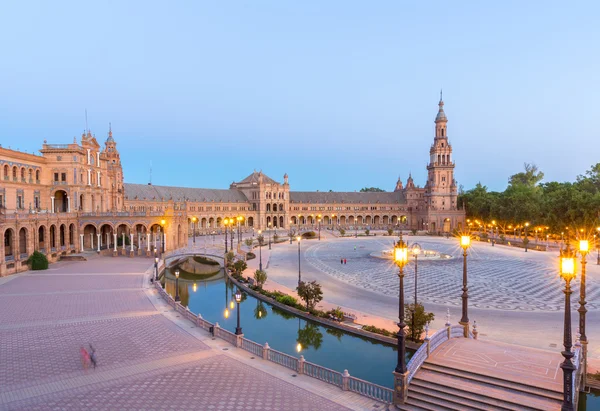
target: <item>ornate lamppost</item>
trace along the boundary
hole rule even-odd
[[[469,334],[468,302],[468,293],[467,270],[467,249],[470,247],[471,239],[469,235],[462,235],[460,238],[460,244],[463,249],[463,267],[462,308],[462,317],[459,324],[463,325],[464,329],[464,334],[465,338],[468,338]]]
[[[269,244],[268,242],[269,248],[270,251],[271,249],[271,223],[268,223],[269,239]]]
[[[320,236],[321,228],[321,214],[319,214],[318,217],[317,222],[318,220],[318,239],[320,242],[321,238],[321,234]]]
[[[572,344],[571,329],[571,307],[570,300],[571,290],[570,283],[575,277],[575,261],[574,254],[569,248],[568,242],[567,247],[561,251],[560,260],[560,275],[565,281],[565,287],[564,291],[565,297],[564,334],[563,340],[564,350],[562,353],[564,360],[560,366],[563,371],[563,402],[561,408],[562,411],[573,411],[573,394],[572,390],[573,378],[573,371],[576,369],[571,360],[575,354],[571,351]]]
[[[586,258],[589,251],[589,244],[588,240],[580,240],[579,245],[579,249],[581,257],[581,270],[580,293],[580,298],[579,302],[580,306],[578,310],[579,315],[579,319],[580,341],[582,345],[583,360],[582,385],[584,388],[586,385],[587,359],[587,348],[588,342],[586,334],[586,317],[587,309],[585,308],[586,302]]]
[[[418,256],[422,249],[418,243],[414,243],[411,248],[411,253],[413,254],[415,261],[415,267],[414,290],[414,303],[412,315],[412,337],[413,341],[416,341],[415,328],[415,320],[417,305],[418,280]]]
[[[260,230],[258,230],[258,234],[259,250],[259,270],[263,271],[262,270],[262,246],[263,240],[262,231]]]
[[[300,246],[301,240],[301,236],[299,236],[297,237],[298,249],[298,271],[299,275],[298,280],[298,286],[300,286],[301,280],[301,253]]]
[[[524,244],[525,248],[525,252],[529,251],[528,250],[527,245],[528,247],[528,235],[527,230],[529,226],[529,222],[526,222],[525,225],[525,232],[524,230],[525,236]]]
[[[155,273],[153,281],[157,281],[158,279],[158,265],[159,259],[156,255],[155,257]]]
[[[399,330],[397,336],[398,341],[397,354],[397,364],[394,373],[395,387],[394,404],[402,404],[406,400],[408,385],[408,373],[406,365],[405,352],[405,343],[406,337],[404,331],[406,325],[404,321],[404,267],[408,261],[408,249],[406,243],[400,238],[394,249],[394,260],[399,268],[399,320],[398,324]]]
[[[197,243],[196,242],[196,223],[197,219],[196,217],[192,217],[192,221],[193,239],[193,244]]]
[[[175,302],[180,301],[180,299],[178,289],[178,281],[180,273],[179,269],[176,269],[175,272],[176,282],[175,289],[176,287]]]
[[[235,331],[235,335],[243,335],[242,329],[240,325],[240,303],[242,299],[242,295],[240,290],[238,288],[235,294],[235,298],[237,305],[237,326]]]
[[[161,243],[160,245],[161,247],[161,253],[162,255],[165,251],[165,244],[166,234],[164,226],[165,226],[166,222],[163,218],[160,223],[160,224],[162,228],[162,233],[163,233],[160,239]],[[125,246],[123,243],[123,247]]]
[[[225,241],[224,239],[225,247],[225,254],[229,253],[228,252],[228,247],[227,232],[228,234],[227,226],[229,222],[229,220],[228,218],[224,218],[223,223],[225,231]]]

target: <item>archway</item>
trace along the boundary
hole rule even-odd
[[[26,258],[28,253],[27,248],[28,250],[27,243],[27,229],[23,226],[19,231],[19,254],[21,258]]]
[[[85,198],[84,194],[82,194],[80,195],[79,206],[79,210],[82,211],[86,211],[85,206]]]
[[[281,216],[279,218],[279,226],[280,228],[284,228],[285,227],[284,224],[284,218],[285,217]]]
[[[254,221],[253,217],[248,217],[247,222],[248,222],[248,226],[250,227],[254,227]]]
[[[97,230],[95,226],[91,224],[89,224],[84,227],[83,234],[83,249],[94,250],[96,249],[97,235]]]
[[[68,200],[68,194],[63,190],[57,190],[54,194],[54,212],[65,212],[69,211]]]
[[[56,251],[56,229],[55,225],[51,225],[50,227],[49,234],[50,251],[52,252]]]
[[[391,218],[391,224],[394,225],[398,224],[398,217],[395,215],[394,214]]]
[[[389,217],[387,216],[383,216],[383,225],[388,225],[389,223]]]
[[[9,228],[5,230],[4,235],[4,245],[5,259],[8,261],[14,260],[14,256],[13,252],[14,246],[14,234],[13,230]]]
[[[372,222],[372,217],[369,215],[370,216],[366,216],[366,219],[365,224],[370,225]]]
[[[338,223],[342,226],[345,226],[347,222],[346,216],[341,216],[340,219],[340,223]]]
[[[116,229],[117,239],[117,247],[121,247],[126,250],[129,245],[130,247],[130,239],[129,237],[130,229],[128,225],[122,223],[118,225]]]
[[[291,219],[291,224],[296,225],[297,225],[297,220],[296,216],[292,216]]]
[[[76,231],[75,226],[72,222],[69,226],[69,246],[74,247],[75,243],[75,239]]]
[[[101,249],[106,249],[113,248],[114,246],[113,229],[112,225],[106,223],[99,227],[101,228],[100,229],[101,239],[100,241]]]
[[[46,229],[43,225],[38,228],[38,247],[40,252],[45,253],[46,251]]]
[[[443,224],[443,231],[447,233],[448,232],[450,232],[451,228],[451,223],[450,218],[445,218]]]
[[[66,246],[66,226],[63,224],[61,224],[59,230],[59,243],[62,249],[63,248]]]
[[[379,228],[380,226],[380,216],[375,216],[373,220],[374,225]]]

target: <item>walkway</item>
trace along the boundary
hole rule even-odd
[[[0,279],[0,332],[2,336],[0,355],[0,410],[77,409],[232,409],[356,410],[383,409],[383,405],[302,375],[296,376],[287,369],[259,359],[220,340],[213,340],[210,335],[183,319],[162,301],[154,289],[148,287],[150,259],[101,257],[91,254],[86,262],[58,262],[43,272],[29,272]],[[96,348],[99,365],[96,370],[82,370],[78,350],[90,343]]]

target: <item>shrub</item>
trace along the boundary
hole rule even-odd
[[[309,231],[302,234],[302,238],[307,239],[311,239],[316,237],[316,233],[313,231]]]
[[[385,329],[384,329],[369,325],[366,325],[362,327],[363,330],[371,332],[390,337],[396,337],[396,334]]]
[[[288,295],[283,295],[276,297],[276,299],[277,302],[290,306],[295,306],[298,304],[296,298],[293,297]]]
[[[31,267],[32,270],[44,270],[48,268],[48,260],[46,256],[42,253],[37,251],[33,251],[35,252],[28,258],[27,262]]]
[[[342,236],[343,238],[346,233],[345,229],[341,228],[339,230],[341,236]]]
[[[423,332],[426,324],[434,320],[434,314],[426,312],[422,304],[416,304],[416,311],[414,311],[414,304],[405,304],[405,322],[408,326],[408,334],[411,335],[411,339],[416,342],[420,340],[421,335]],[[414,330],[413,327],[413,314],[414,316]]]
[[[332,309],[325,314],[329,315],[327,316],[337,321],[342,322],[344,319],[344,315],[342,309],[341,311],[341,307],[336,307],[338,308]]]
[[[388,235],[391,236],[393,235],[393,230],[392,228],[388,228],[387,231]]]
[[[196,262],[207,265],[218,265],[220,264],[216,261],[206,257],[202,256],[194,256],[193,258]]]
[[[237,277],[240,277],[245,269],[247,268],[247,264],[246,262],[242,260],[237,260],[233,265],[233,269]]]
[[[254,274],[254,279],[256,282],[258,287],[261,288],[262,288],[267,279],[267,275],[266,271],[262,270],[256,270]]]
[[[411,229],[412,234],[415,235],[417,234],[417,229]]]
[[[371,230],[367,229],[366,228],[365,233],[368,237],[370,233],[370,231]]]
[[[253,246],[253,240],[251,238],[247,238],[245,241],[245,245],[251,248],[252,250]]]

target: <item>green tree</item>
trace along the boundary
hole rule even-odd
[[[261,234],[257,236],[257,240],[259,243],[259,245],[263,246],[264,244],[264,236]]]
[[[38,251],[34,251],[29,257],[27,261],[27,262],[30,266],[32,270],[43,270],[47,269],[49,264],[46,255]]]
[[[243,272],[247,267],[247,263],[243,260],[237,260],[233,265],[233,270],[236,277],[241,277]]]
[[[233,263],[235,256],[234,252],[233,251],[229,251],[229,252],[225,254],[225,262],[228,267]]]
[[[259,270],[257,269],[254,274],[254,279],[258,287],[262,289],[263,286],[267,279],[267,272],[263,270]]]
[[[387,231],[388,235],[391,236],[392,236],[394,231],[393,228],[388,228]]]
[[[346,233],[345,229],[341,228],[339,230],[341,236],[344,237],[345,233]]]
[[[414,310],[415,306],[414,304],[405,304],[405,322],[408,326],[408,330],[412,340],[416,342],[420,341],[420,337],[424,331],[425,325],[429,323],[434,320],[434,313],[426,312],[422,304],[418,303],[416,306],[416,310]],[[415,327],[413,329],[413,322]],[[413,321],[413,315],[414,316],[414,323]]]
[[[385,190],[375,187],[365,187],[360,189],[360,192],[385,192]]]
[[[317,303],[323,299],[323,293],[320,285],[314,280],[310,282],[301,281],[296,289],[299,297],[304,301],[308,310],[313,309]]]
[[[245,241],[245,245],[249,247],[252,251],[253,247],[253,240],[251,238],[247,238]]]

